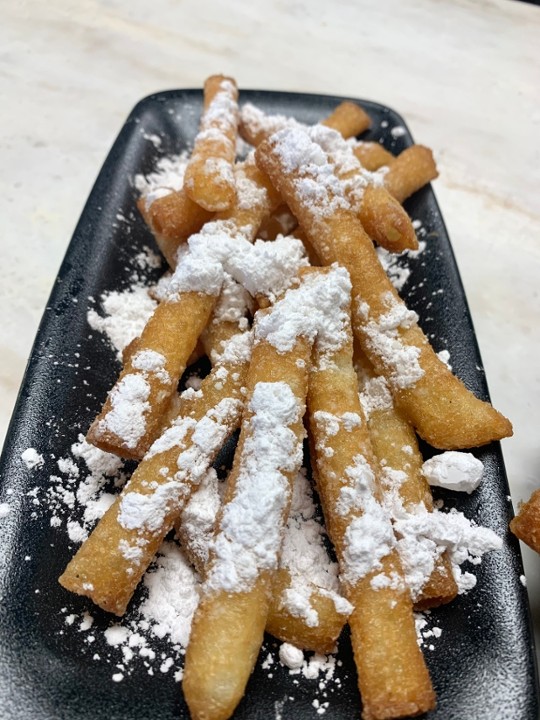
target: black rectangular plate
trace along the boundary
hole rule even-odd
[[[0,463],[0,501],[8,502],[12,510],[0,523],[0,715],[13,720],[43,720],[55,718],[148,720],[188,718],[187,710],[172,673],[149,676],[141,664],[119,684],[111,680],[114,665],[92,660],[94,651],[105,657],[111,652],[98,631],[91,652],[82,648],[82,635],[66,626],[63,607],[78,614],[89,608],[95,619],[94,627],[101,630],[111,624],[111,617],[94,609],[86,599],[69,595],[56,581],[74,551],[64,529],[51,529],[47,512],[31,516],[33,507],[27,494],[36,484],[45,487],[59,457],[66,456],[79,431],[85,432],[117,375],[118,365],[109,346],[89,330],[86,317],[90,296],[98,298],[103,291],[126,288],[134,270],[132,258],[143,246],[154,244],[135,208],[136,193],[130,180],[137,173],[151,171],[159,155],[179,152],[191,143],[196,132],[202,101],[201,91],[183,90],[158,93],[141,101],[128,118],[101,171],[71,241],[39,329]],[[521,720],[537,718],[537,681],[526,592],[519,578],[523,572],[517,540],[507,532],[512,508],[499,444],[493,444],[474,453],[485,463],[485,482],[472,496],[442,493],[445,503],[495,531],[505,540],[502,551],[490,553],[476,569],[478,587],[449,606],[433,611],[432,620],[444,631],[426,656],[438,699],[437,709],[426,716],[433,720]],[[402,293],[410,307],[418,312],[423,329],[432,339],[436,350],[449,349],[454,371],[474,393],[487,400],[488,392],[467,304],[443,220],[431,188],[426,186],[406,203],[410,216],[421,221],[427,249],[409,264],[411,275]],[[324,716],[333,720],[360,717],[360,701],[347,633],[340,641],[340,687],[330,683],[323,695],[317,691],[317,682],[293,677],[277,662],[270,673],[258,664],[234,718],[285,718],[320,718],[312,699],[330,703]],[[325,116],[344,98],[274,92],[242,91],[241,102],[252,101],[268,112],[290,114],[311,124]],[[378,140],[396,154],[413,142],[401,117],[388,108],[372,102],[358,101],[373,118],[373,126],[364,139]],[[20,454],[28,447],[36,447],[46,460],[44,469],[30,472],[21,461]],[[161,137],[159,151],[147,138],[152,134]],[[265,654],[278,645],[267,637]],[[397,126],[405,128],[404,134],[390,132]],[[129,219],[129,224],[117,220],[117,213]]]

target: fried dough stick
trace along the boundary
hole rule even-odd
[[[240,110],[240,118],[239,131],[242,138],[250,144],[256,147],[273,133],[290,125],[301,127],[303,125],[291,117],[283,115],[268,115],[251,103],[245,103]],[[345,138],[355,137],[371,127],[371,118],[361,107],[349,101],[343,101],[326,118],[322,120],[321,124],[336,130]]]
[[[354,137],[366,131],[372,124],[371,119],[367,113],[356,103],[349,101],[342,101],[332,112],[328,117],[321,121],[322,125],[333,129],[340,133],[344,138]]]
[[[301,464],[304,414],[310,344],[305,338],[298,338],[289,352],[280,352],[265,340],[255,345],[247,381],[248,394],[240,438],[217,530],[201,600],[194,617],[185,660],[183,691],[192,717],[219,720],[229,718],[241,699],[261,646],[268,615],[273,575],[277,564],[282,528],[289,510],[292,481]]]
[[[126,486],[70,562],[59,581],[68,590],[89,597],[104,610],[119,615],[123,614],[139,581],[193,490],[207,471],[225,440],[240,424],[243,401],[242,389],[249,362],[251,333],[244,333],[233,337],[218,363],[204,380],[199,393],[188,390],[181,396],[178,418],[154,444],[137,468]]]
[[[307,387],[307,370],[314,337],[324,333],[328,346],[333,347],[336,318],[342,318],[345,303],[350,300],[350,285],[346,272],[342,268],[322,269],[308,268],[302,272],[299,286],[291,288],[270,309],[257,311],[254,328],[255,344],[247,382],[248,395],[240,439],[210,556],[209,568],[203,589],[201,604],[194,618],[184,671],[184,695],[193,717],[217,720],[229,718],[241,697],[257,656],[267,620],[273,574],[277,569],[283,526],[290,507],[291,484],[302,462],[303,417]]]
[[[406,149],[398,157],[394,156],[378,143],[372,142],[361,142],[353,148],[353,153],[366,171],[375,171],[383,167],[389,168],[383,178],[384,189],[400,203],[439,175],[430,149],[420,145],[414,145]],[[384,245],[389,251],[400,252],[408,245],[411,250],[417,247],[408,220],[404,221],[402,215],[395,208],[395,204],[388,199],[388,195],[379,193],[379,197],[374,197],[371,187],[364,198],[364,206],[361,218],[364,228],[370,236],[382,236]],[[297,222],[287,206],[283,205],[274,212],[259,232],[261,237],[272,240],[279,233],[286,234],[294,230]],[[377,207],[377,203],[381,203],[382,207]]]
[[[432,180],[438,178],[438,173],[432,151],[427,147],[420,145],[413,145],[400,153],[389,165],[389,170],[384,177],[384,185],[387,190],[398,202],[402,203],[411,195]]]
[[[183,257],[184,265],[178,268],[172,278],[169,298],[159,304],[138,341],[138,351],[131,357],[109,395],[101,412],[94,421],[88,433],[88,440],[104,450],[135,459],[141,459],[159,433],[161,418],[166,410],[176,389],[180,377],[201,333],[207,324],[221,287],[223,272],[219,264],[213,263],[211,267],[202,259],[190,260],[188,252]],[[200,233],[215,235],[218,243],[220,234],[232,237],[241,236],[244,240],[253,241],[260,224],[280,202],[279,195],[251,158],[239,171],[240,178],[235,206],[232,210],[224,212],[221,219],[206,224]],[[179,284],[181,291],[194,285],[200,275],[207,292],[172,292]],[[140,412],[133,427],[133,407],[128,404],[128,400],[135,402]],[[149,352],[153,363],[149,365]]]
[[[208,77],[204,85],[204,108],[192,155],[188,163],[185,174],[184,185],[187,195],[200,206],[208,211],[214,212],[228,209],[233,205],[236,195],[236,189],[233,168],[235,159],[238,122],[238,89],[234,79],[220,75]]]
[[[482,445],[513,434],[510,422],[489,404],[476,398],[436,355],[417,323],[417,316],[407,309],[383,270],[371,241],[352,211],[332,165],[305,131],[293,128],[282,131],[261,145],[256,152],[257,163],[269,176],[299,221],[309,240],[325,264],[337,262],[349,271],[353,289],[353,329],[361,347],[377,373],[386,377],[397,405],[422,438],[438,449],[458,449]],[[321,165],[309,164],[310,153],[316,153]]]
[[[258,228],[270,215],[282,200],[266,176],[257,167],[251,154],[245,162],[236,164],[234,170],[237,189],[237,197],[231,208],[213,215],[201,210],[192,213],[184,203],[182,194],[184,190],[165,196],[154,201],[144,216],[156,238],[158,244],[171,268],[175,269],[177,262],[178,250],[190,235],[200,231],[204,224],[213,218],[215,221],[226,220],[233,222],[240,232],[243,227],[243,235],[254,241]]]
[[[372,446],[381,468],[381,487],[393,506],[400,504],[404,512],[414,512],[421,505],[431,512],[434,507],[430,487],[422,473],[423,460],[414,430],[394,405],[390,391],[384,378],[376,376],[367,360],[355,343],[354,355],[355,365],[359,381],[360,398],[368,426]],[[453,576],[449,559],[445,553],[440,558],[428,581],[417,597],[413,597],[415,609],[422,610],[451,602],[457,596],[457,585]]]
[[[540,490],[536,490],[531,496],[529,500],[520,507],[517,515],[510,521],[510,529],[512,533],[538,553],[540,553]]]
[[[358,396],[357,378],[352,363],[352,336],[349,322],[342,330],[347,336],[347,341],[327,359],[321,358],[316,345],[309,379],[308,402],[309,430],[318,489],[329,534],[336,551],[344,594],[354,607],[349,623],[360,691],[362,698],[364,720],[381,720],[419,714],[435,707],[435,697],[427,669],[417,642],[412,603],[409,591],[404,582],[390,519],[376,500],[378,468]]]
[[[365,169],[371,172],[375,171],[385,166],[390,167],[391,163],[395,160],[395,156],[383,147],[379,142],[364,141],[360,141],[352,147],[355,155]]]
[[[198,338],[207,324],[216,301],[216,295],[199,292],[182,292],[160,303],[147,323],[137,343],[137,350],[130,355],[116,383],[109,393],[101,411],[92,424],[87,435],[88,441],[104,450],[131,459],[142,459],[159,432],[162,415],[166,411],[190,356],[196,346]]]
[[[366,232],[374,242],[391,252],[400,252],[406,249],[416,249],[418,245],[416,234],[409,217],[398,201],[383,187],[381,179],[375,184],[373,175],[365,172],[352,150],[351,146],[336,132],[316,124],[310,131],[310,136],[328,155],[331,163],[335,165],[336,175],[343,184],[347,198],[353,210],[358,216]]]
[[[185,188],[183,188],[156,199],[149,205],[143,196],[137,202],[137,206],[147,225],[151,231],[160,250],[171,268],[176,267],[176,258],[179,246],[185,242],[190,235],[200,231],[204,224],[210,221],[213,214],[196,204],[187,194]]]
[[[392,252],[408,249],[416,249],[418,245],[416,235],[409,218],[401,206],[382,185],[376,187],[368,184],[362,173],[362,167],[356,159],[349,144],[343,143],[339,148],[342,164],[347,167],[343,174],[347,179],[353,193],[357,193],[359,186],[363,191],[362,199],[355,204],[355,208],[368,234],[372,240]],[[305,126],[286,116],[267,116],[254,106],[247,105],[242,108],[242,134],[253,144],[257,145],[274,132],[287,127],[301,129]],[[347,109],[338,111],[318,125],[313,126],[314,130],[326,128],[333,130],[338,138],[340,133],[343,138],[349,137],[352,130],[359,126],[345,120],[352,108],[358,108],[353,103],[344,103]],[[328,133],[318,132],[323,139],[329,137]]]
[[[283,548],[290,542],[294,543],[299,534],[308,533],[309,544],[300,564],[292,568],[282,553],[273,581],[266,631],[275,637],[303,649],[325,654],[333,650],[351,609],[348,603],[337,591],[335,576],[331,574],[318,585],[320,572],[318,567],[314,568],[323,555],[329,563],[322,533],[317,534],[313,527],[321,528],[316,520],[305,516],[306,507],[310,507],[311,497],[308,481],[300,472],[295,479],[293,491],[293,504],[285,530]],[[206,573],[211,541],[214,534],[220,504],[217,475],[213,471],[193,494],[183,510],[176,524],[176,531],[185,554],[203,578]],[[298,497],[299,507],[295,512],[294,499]],[[293,571],[296,576],[293,584],[292,576]],[[310,523],[309,530],[304,529]]]

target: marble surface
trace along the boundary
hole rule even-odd
[[[221,72],[234,75],[241,86],[350,95],[380,101],[403,114],[416,139],[435,149],[441,175],[435,188],[452,239],[476,327],[494,404],[514,421],[515,436],[502,444],[515,505],[540,484],[540,332],[540,209],[537,193],[540,181],[540,109],[538,105],[540,7],[507,0],[375,0],[360,2],[308,0],[268,0],[264,5],[237,0],[226,3],[166,0],[144,3],[139,0],[73,0],[4,2],[0,32],[0,168],[3,270],[0,286],[0,440],[4,437],[37,326],[67,244],[94,179],[125,117],[138,99],[156,90],[177,87],[199,87],[206,75]],[[535,626],[540,630],[540,556],[523,552]]]

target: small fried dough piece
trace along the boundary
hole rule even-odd
[[[476,398],[436,355],[417,323],[417,315],[408,311],[389,280],[380,263],[372,243],[353,211],[331,163],[321,155],[322,148],[313,142],[305,130],[294,128],[280,131],[256,149],[256,161],[269,176],[297,218],[320,258],[326,264],[337,262],[349,271],[353,288],[353,330],[363,350],[378,373],[386,378],[397,405],[420,435],[435,448],[456,449],[478,446],[512,435],[512,427],[509,421],[489,404]],[[321,164],[305,163],[311,153],[316,153]]]
[[[395,156],[384,148],[381,144],[377,142],[359,141],[353,148],[353,152],[364,168],[371,172],[375,171],[385,166],[390,166],[395,159]]]
[[[178,418],[155,443],[137,468],[126,486],[70,562],[59,580],[61,585],[72,592],[90,597],[102,609],[122,616],[137,585],[191,493],[207,471],[225,440],[240,424],[243,401],[242,389],[249,360],[250,337],[249,333],[232,338],[236,350],[216,366],[202,384],[200,393],[195,395],[189,390],[180,397]]]
[[[529,500],[520,506],[518,513],[510,522],[510,529],[512,533],[538,553],[540,553],[540,489],[534,491]]]
[[[292,481],[301,464],[304,414],[310,344],[305,338],[298,338],[290,352],[281,353],[266,340],[255,344],[247,381],[248,395],[240,438],[214,542],[201,600],[193,620],[189,644],[186,652],[183,685],[184,695],[192,717],[210,720],[224,720],[230,717],[242,697],[262,643],[268,615],[273,575],[277,566],[281,531],[289,509]]]
[[[309,602],[318,617],[317,625],[309,625],[303,618],[293,615],[281,601],[281,597],[291,586],[290,574],[284,568],[280,568],[275,575],[272,585],[272,594],[266,626],[266,631],[283,642],[289,643],[304,650],[312,651],[323,654],[335,651],[336,643],[347,620],[347,615],[338,612],[333,599],[320,590],[314,589],[310,596]],[[305,578],[308,583],[310,578]]]
[[[355,103],[350,101],[342,101],[328,117],[321,121],[321,124],[337,131],[345,138],[355,137],[368,129],[371,125],[371,119],[367,113],[361,107]]]
[[[376,242],[390,252],[401,252],[407,249],[414,250],[418,248],[418,241],[410,219],[398,201],[390,194],[386,188],[371,185],[365,188],[358,214],[366,233]]]
[[[389,166],[389,170],[384,177],[384,185],[387,190],[399,203],[403,203],[408,197],[432,180],[438,178],[438,171],[434,160],[432,151],[427,147],[420,145],[413,145],[400,153]]]
[[[377,501],[377,464],[358,396],[357,380],[352,362],[352,336],[349,322],[341,331],[346,333],[347,340],[341,348],[323,358],[316,347],[309,380],[308,401],[309,429],[318,489],[329,534],[336,550],[344,594],[355,608],[349,619],[352,644],[362,699],[364,720],[384,720],[427,712],[435,706],[435,697],[428,672],[417,642],[412,603],[403,576],[390,520]]]
[[[236,189],[233,168],[235,158],[238,121],[238,89],[234,79],[219,75],[208,77],[204,86],[204,106],[199,132],[195,140],[193,152],[186,169],[184,183],[186,194],[201,207],[210,212],[225,210],[231,207],[236,197]]]
[[[400,252],[407,249],[416,249],[418,245],[416,234],[409,217],[402,207],[381,184],[375,185],[372,176],[366,173],[352,151],[351,146],[336,132],[320,126],[314,126],[310,131],[310,136],[328,155],[330,162],[334,164],[337,178],[342,182],[346,198],[350,203],[353,210],[359,217],[365,230],[374,242],[391,252]]]
[[[156,199],[148,207],[144,198],[139,198],[137,206],[146,223],[154,236],[157,244],[171,268],[175,269],[178,247],[191,235],[200,231],[204,224],[212,219],[212,213],[206,210],[193,201],[183,188]]]

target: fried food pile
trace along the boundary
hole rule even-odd
[[[203,115],[180,190],[140,198],[140,210],[171,268],[160,286],[160,302],[140,336],[124,351],[123,370],[88,432],[87,440],[102,449],[140,462],[130,480],[59,578],[64,587],[121,616],[168,531],[175,527],[189,558],[204,578],[201,601],[195,615],[185,659],[183,691],[193,718],[230,718],[244,693],[266,631],[295,646],[324,653],[332,649],[345,623],[349,623],[365,719],[394,718],[421,714],[435,707],[435,693],[416,637],[413,610],[451,602],[458,590],[444,541],[437,543],[420,579],[407,571],[415,523],[440,524],[423,471],[417,435],[438,449],[472,448],[512,434],[510,422],[487,403],[473,396],[438,356],[383,270],[374,245],[395,253],[418,247],[415,231],[401,203],[438,174],[430,150],[416,144],[394,157],[378,144],[354,140],[370,126],[370,118],[361,107],[345,101],[317,125],[308,127],[286,116],[268,116],[249,103],[239,108],[236,81],[215,75],[205,82]],[[285,549],[293,494],[301,470],[306,432],[314,478],[329,535],[339,563],[339,585],[325,584],[307,572],[299,581],[309,601],[309,612],[290,600],[298,595],[299,575]],[[221,506],[210,523],[197,532],[197,496],[223,444],[240,428],[240,436]],[[213,367],[199,389],[178,393],[178,383],[196,349],[202,347]],[[238,132],[253,148],[243,161],[235,161]]]

